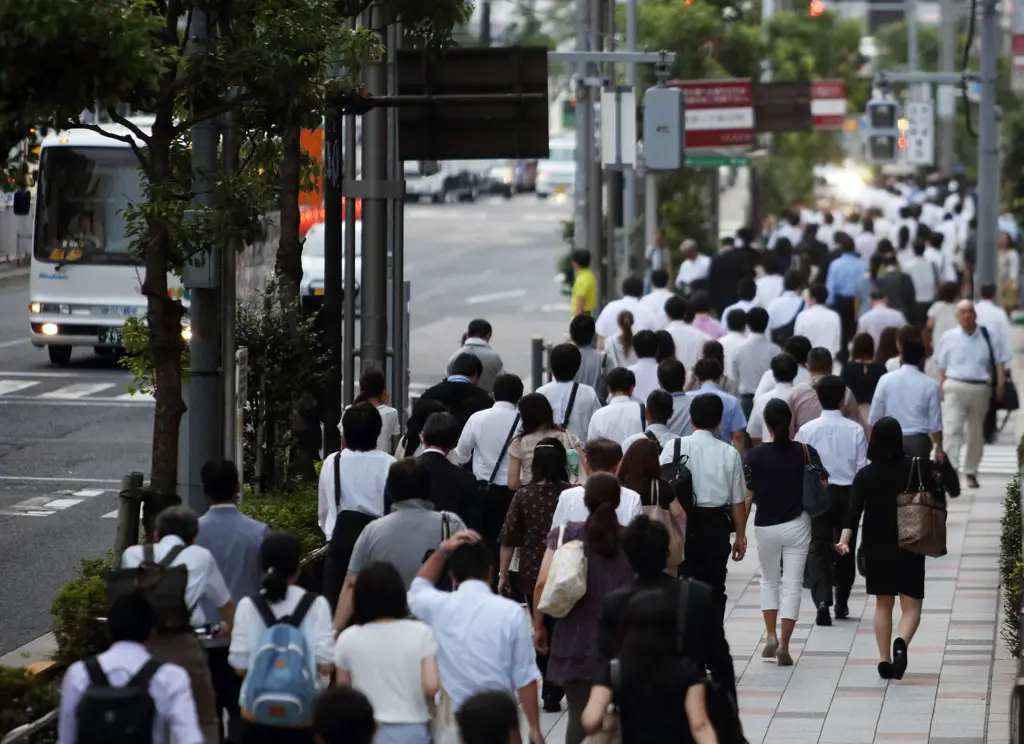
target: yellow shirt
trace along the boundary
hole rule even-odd
[[[570,306],[571,315],[575,316],[579,302],[579,298],[583,297],[583,313],[592,313],[596,310],[597,296],[597,283],[595,275],[590,268],[577,270],[572,290]]]

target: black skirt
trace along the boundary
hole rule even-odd
[[[314,744],[315,739],[312,728],[297,729],[266,726],[243,720],[241,738],[242,744]]]
[[[898,547],[884,549],[869,545],[864,547],[864,571],[867,594],[874,596],[890,596],[905,595],[914,599],[923,600],[925,587],[925,557],[909,552]]]

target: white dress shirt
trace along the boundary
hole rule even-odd
[[[590,421],[589,427],[584,441],[588,442],[598,438],[608,439],[621,445],[630,436],[643,431],[646,423],[642,407],[634,400],[624,395],[619,394],[609,397],[608,405],[594,413]]]
[[[471,415],[462,431],[456,450],[459,464],[463,465],[472,459],[472,469],[477,481],[486,481],[490,479],[499,455],[505,451],[493,482],[495,485],[508,486],[508,453],[505,444],[509,437],[510,430],[517,417],[517,407],[511,403],[503,401],[496,401],[492,408],[477,412]]]
[[[795,384],[779,382],[769,391],[755,397],[751,415],[748,422],[747,431],[750,437],[764,442],[773,441],[773,436],[765,424],[763,416],[765,407],[770,400],[777,399],[787,400],[790,392]]]
[[[760,307],[767,309],[769,304],[774,300],[781,296],[784,290],[784,280],[783,276],[776,274],[768,274],[755,280],[757,291],[755,298],[755,303]]]
[[[496,690],[512,695],[518,690],[541,678],[537,665],[529,616],[518,603],[494,594],[486,583],[478,580],[465,580],[452,592],[440,591],[428,580],[417,576],[412,582],[407,596],[410,612],[433,631],[437,645],[437,655],[441,684],[457,712],[470,697],[480,692]]]
[[[648,395],[655,390],[659,390],[658,373],[658,362],[653,358],[641,358],[628,368],[634,374],[636,381],[633,397],[639,402],[645,404]]]
[[[975,303],[975,307],[978,324],[985,327],[991,336],[998,336],[1001,347],[1004,351],[1012,351],[1012,325],[1008,315],[1004,309],[991,301],[983,299]],[[1003,363],[1010,363],[1012,358]]]
[[[556,528],[571,522],[585,522],[590,514],[585,503],[585,486],[576,486],[561,492],[552,521],[552,528]],[[616,516],[621,526],[628,526],[632,520],[643,512],[641,499],[638,493],[622,485],[620,492],[620,503],[616,510]]]
[[[657,323],[655,330],[663,329],[668,323],[668,319],[664,309],[665,304],[668,299],[674,296],[674,292],[665,288],[653,288],[650,293],[646,295],[641,299],[641,303],[644,308]]]
[[[593,388],[587,385],[579,384],[577,392],[566,428],[582,442],[586,442],[592,416],[603,407]],[[536,392],[546,397],[552,408],[555,423],[561,425],[565,419],[565,415],[574,382],[563,382],[553,381],[538,388]]]
[[[966,334],[960,325],[944,333],[940,340],[934,356],[937,366],[945,372],[946,378],[966,382],[987,383],[991,381],[993,372],[991,368],[989,347],[978,325],[972,334]],[[1009,351],[1003,348],[1001,336],[990,332],[989,336],[996,363],[1007,364],[1013,360]]]
[[[760,396],[769,392],[778,384],[771,370],[769,369],[762,377],[755,392],[755,399]],[[797,374],[793,384],[794,386],[801,383],[810,382],[811,376],[808,370],[803,365],[797,366]]]
[[[209,550],[197,545],[188,545],[171,562],[172,566],[184,565],[188,572],[185,599],[187,606],[194,609],[191,616],[192,627],[199,627],[217,622],[217,618],[207,618],[203,612],[201,600],[205,598],[219,609],[233,600],[212,554]],[[144,546],[135,545],[127,548],[122,556],[121,567],[128,569],[140,567],[144,559]],[[178,537],[173,535],[163,537],[154,546],[154,559],[159,563],[174,547],[186,544]]]
[[[688,372],[701,357],[704,344],[712,339],[710,335],[680,320],[669,321],[666,329],[672,337],[675,345],[676,357],[683,365]]]
[[[153,744],[165,744],[168,731],[176,744],[203,744],[204,739],[199,726],[195,702],[188,673],[176,664],[164,663],[150,680],[148,690],[156,709],[152,737]],[[85,691],[92,685],[83,660],[71,665],[63,678],[60,704],[58,744],[74,744],[78,739],[77,709]],[[98,655],[97,659],[106,676],[111,687],[122,687],[136,675],[151,656],[143,644],[122,641],[115,643],[106,651]]]
[[[734,310],[740,310],[746,313],[751,309],[759,306],[755,298],[754,300],[741,300],[727,307],[722,313],[720,317],[720,322],[724,330],[728,327],[728,318],[730,313]]]
[[[786,325],[794,320],[802,305],[806,306],[803,299],[798,293],[788,290],[770,302],[766,309],[769,315],[769,331]]]
[[[615,336],[620,330],[618,320],[620,313],[628,310],[633,316],[634,322],[632,328],[634,332],[642,330],[658,330],[657,321],[646,309],[639,298],[629,296],[625,296],[608,303],[598,316],[596,323],[596,333],[603,338],[609,338]]]
[[[331,539],[339,511],[355,511],[371,516],[378,517],[384,515],[384,493],[388,473],[396,458],[378,450],[363,452],[345,449],[338,453],[331,453],[323,462],[318,484],[318,523],[327,539]],[[334,460],[340,457],[339,470],[341,482],[340,510],[335,502]]]
[[[878,304],[864,313],[858,318],[857,331],[869,334],[877,347],[881,335],[886,328],[893,327],[899,328],[907,324],[907,320],[903,313],[884,304]]]
[[[902,264],[903,271],[910,276],[915,289],[915,301],[920,304],[933,302],[936,298],[938,285],[941,280],[940,271],[925,255],[919,256],[912,254]]]
[[[622,449],[624,454],[634,442],[645,439],[650,440],[646,433],[649,432],[655,436],[657,440],[657,444],[661,450],[668,442],[680,437],[671,430],[668,426],[662,424],[652,423],[643,432],[630,436],[622,443]]]
[[[394,408],[384,404],[376,406],[376,408],[381,417],[382,425],[381,431],[378,437],[377,449],[384,452],[391,453],[393,445],[393,437],[398,437],[401,433],[401,426],[399,420],[398,411]],[[338,427],[342,437],[344,437],[344,429],[342,423],[339,421]],[[345,409],[347,411],[350,406]]]
[[[711,262],[711,258],[704,254],[699,254],[693,259],[687,259],[682,262],[676,281],[676,286],[682,288],[686,285],[707,278]]]
[[[795,440],[809,445],[815,448],[825,469],[829,474],[829,485],[850,486],[856,474],[867,462],[867,441],[862,427],[859,423],[846,419],[840,410],[823,410],[819,418],[810,421],[803,425],[797,433]]]
[[[736,349],[747,340],[747,335],[741,332],[733,331],[728,331],[725,335],[718,339],[723,348],[725,369],[724,371],[726,375],[730,375],[733,368],[733,364]]]
[[[862,232],[854,238],[855,249],[857,253],[863,260],[868,261],[877,249],[878,238],[874,232]]]
[[[761,378],[766,370],[770,370],[771,360],[782,351],[780,347],[772,342],[762,333],[755,333],[751,332],[745,341],[736,348],[733,354],[732,367],[725,373],[737,381],[739,395],[754,394]]]
[[[891,416],[899,422],[904,436],[919,434],[929,434],[943,431],[938,383],[914,365],[904,364],[897,370],[883,375],[880,379],[871,402],[868,423],[873,425],[882,417]]]
[[[333,617],[330,607],[325,597],[317,595],[299,626],[310,652],[309,668],[320,689],[327,688],[329,677],[320,677],[316,670],[316,665],[333,665],[334,632],[332,623]],[[228,662],[236,670],[250,670],[254,658],[261,645],[267,627],[261,615],[250,598],[243,598],[237,606],[228,655]],[[268,603],[275,618],[287,617],[296,609],[306,591],[300,587],[292,585],[287,588],[285,598],[279,602]]]
[[[678,436],[682,436],[690,421],[689,410],[693,399],[684,392],[672,393],[673,403],[673,411],[668,423],[668,429]]]
[[[711,431],[697,430],[691,435],[681,438],[680,454],[688,458],[685,464],[692,476],[695,507],[722,507],[744,503],[746,493],[741,456],[734,447],[720,440]],[[660,459],[661,464],[672,464],[676,444],[670,441],[663,449]]]
[[[832,354],[834,358],[841,348],[841,318],[837,312],[824,305],[813,303],[805,307],[797,317],[794,329],[794,334],[806,337],[811,343],[812,348],[827,348]]]

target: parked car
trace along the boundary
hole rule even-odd
[[[407,161],[402,165],[406,184],[406,198],[412,200],[430,199],[436,205],[452,199],[469,202],[475,201],[477,193],[477,179],[469,168],[464,163],[454,162],[429,162]]]
[[[516,170],[509,160],[497,160],[495,161],[485,161],[486,172],[481,176],[480,194],[497,194],[509,199],[517,191],[516,176]]]
[[[536,193],[539,198],[547,198],[552,195],[572,193],[575,187],[576,173],[576,145],[574,137],[562,137],[551,140],[549,147],[549,158],[537,162]]]
[[[303,273],[300,285],[300,296],[303,311],[307,313],[315,312],[323,305],[325,288],[325,224],[321,222],[312,226],[306,234],[302,252],[302,265]],[[356,259],[355,282],[356,298],[358,299],[361,270],[361,221],[356,221]],[[342,279],[344,282],[344,260],[342,266]]]

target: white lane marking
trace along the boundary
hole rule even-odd
[[[477,304],[508,299],[513,299],[525,296],[527,293],[527,289],[517,289],[470,297],[465,300],[466,304]]]
[[[118,516],[118,510],[114,510],[110,512],[105,514],[100,518],[107,519],[116,519]]]
[[[80,378],[87,377],[96,378],[96,374],[85,372],[76,372],[72,371],[64,372],[34,371],[10,371],[0,370],[0,377],[29,377],[52,378],[66,379],[67,378]]]
[[[61,510],[69,508],[78,504],[82,503],[83,499],[69,498],[62,498],[49,501],[43,506],[46,508],[56,510]]]
[[[81,478],[67,477],[22,476],[0,475],[0,481],[19,482],[45,482],[68,483],[93,484],[120,484],[120,480],[112,479]]]
[[[146,403],[155,402],[155,398],[152,394],[139,392],[127,393],[115,397],[114,400],[123,401],[146,402]]]
[[[126,401],[113,398],[100,396],[82,399],[75,399],[47,398],[43,396],[6,396],[0,398],[0,405],[24,405],[29,404],[37,406],[102,407],[129,408],[139,408],[143,405],[152,405],[152,401]]]
[[[7,348],[26,343],[28,343],[31,339],[27,337],[26,338],[16,339],[3,342],[0,342],[0,348]]]
[[[106,493],[106,489],[84,489],[73,492],[72,496],[83,498],[92,498]]]
[[[50,496],[37,496],[26,499],[11,506],[9,509],[19,511],[39,511],[47,506],[52,499]]]
[[[117,383],[77,383],[55,390],[44,393],[39,397],[49,399],[79,399],[115,387]]]
[[[35,381],[1,380],[0,380],[0,396],[11,394],[34,386],[40,383]]]
[[[16,516],[23,517],[21,516],[36,517],[46,517],[51,515],[56,512],[46,511],[26,511],[4,510],[0,510],[0,516]]]

